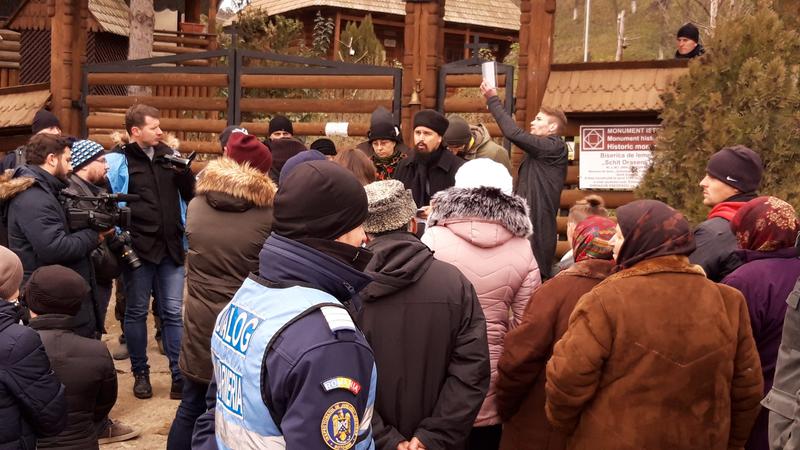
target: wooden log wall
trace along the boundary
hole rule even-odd
[[[19,85],[21,56],[21,37],[19,33],[10,30],[0,29],[0,88],[9,87]]]

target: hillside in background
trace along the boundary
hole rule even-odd
[[[623,60],[637,60],[672,59],[675,49],[675,34],[680,26],[689,21],[697,23],[701,29],[701,42],[706,35],[704,27],[708,22],[708,13],[702,4],[708,4],[708,0],[592,0],[589,47],[590,61],[614,61],[617,45],[617,13],[625,9],[625,35],[627,39],[627,47],[623,53]],[[554,63],[583,62],[585,0],[559,0],[557,4]],[[632,11],[635,3],[636,12]]]

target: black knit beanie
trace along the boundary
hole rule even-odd
[[[337,153],[336,147],[334,142],[327,138],[320,138],[311,143],[309,149],[316,150],[325,155],[330,156],[335,156]]]
[[[363,224],[367,216],[368,206],[366,192],[360,183],[350,171],[331,161],[324,160],[304,162],[298,165],[281,180],[279,189],[274,199],[274,221],[272,230],[277,234],[293,240],[311,238],[334,240]]]
[[[413,126],[415,128],[420,126],[428,128],[432,130],[441,136],[443,136],[447,130],[449,123],[448,119],[440,113],[434,110],[426,109],[418,112],[414,115]]]
[[[277,131],[285,131],[294,135],[292,122],[286,117],[281,115],[278,115],[270,120],[269,125],[268,136]]]
[[[396,142],[400,142],[400,130],[396,125],[392,113],[382,106],[380,106],[371,114],[371,119],[370,128],[368,132],[368,138],[370,143],[375,140],[384,139],[391,140]]]
[[[51,112],[44,109],[40,109],[35,115],[32,124],[31,130],[34,135],[38,133],[42,130],[52,127],[58,127],[60,130],[61,126],[57,117]]]
[[[753,192],[758,189],[761,181],[763,170],[763,163],[758,153],[742,145],[738,145],[731,147],[727,147],[712,155],[707,165],[706,172],[710,175],[726,184],[735,188],[743,193]]]
[[[76,271],[60,265],[42,266],[32,273],[25,287],[25,300],[30,310],[39,315],[48,314],[56,314],[75,315],[79,312],[82,302],[88,297],[90,290],[89,284]]]
[[[677,33],[677,39],[682,37],[687,38],[697,43],[701,42],[700,41],[700,36],[698,28],[692,23],[687,23],[680,28]]]

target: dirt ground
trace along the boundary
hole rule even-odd
[[[153,389],[153,398],[141,400],[134,397],[132,392],[133,378],[129,360],[115,361],[119,384],[117,401],[110,415],[111,419],[122,422],[140,430],[141,434],[138,438],[124,442],[113,443],[100,446],[102,450],[131,449],[143,449],[152,450],[165,448],[170,426],[174,417],[179,401],[169,399],[171,380],[166,356],[160,354],[154,338],[154,328],[151,314],[148,318],[149,339],[148,344],[148,356],[150,368],[150,378]],[[112,354],[119,347],[118,338],[121,333],[121,327],[114,317],[114,296],[112,295],[106,322],[107,335],[102,336]]]

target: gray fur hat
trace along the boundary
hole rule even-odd
[[[403,183],[397,180],[384,180],[371,183],[365,186],[368,202],[368,214],[363,226],[366,233],[375,234],[399,229],[406,225],[415,216],[417,208],[410,190],[406,189]]]

